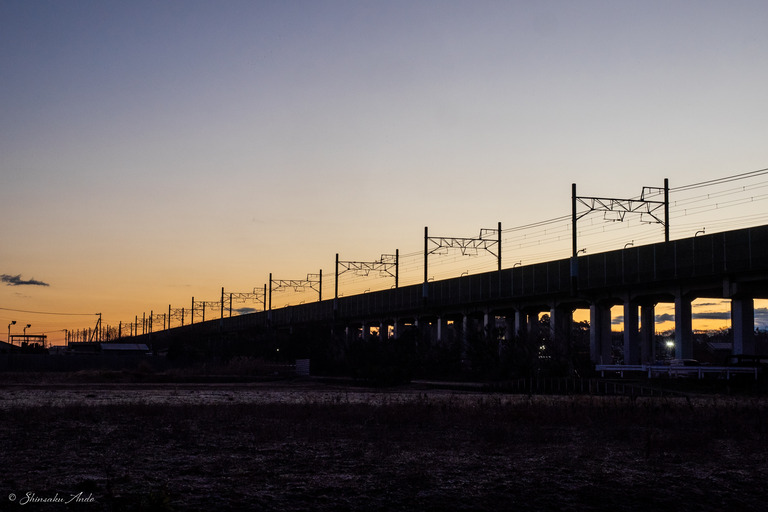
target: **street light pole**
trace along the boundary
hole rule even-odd
[[[8,341],[9,345],[11,342],[10,338],[10,334],[11,326],[16,324],[16,322],[14,319],[8,326]]]

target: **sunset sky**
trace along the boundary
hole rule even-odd
[[[768,168],[768,2],[762,1],[284,1],[0,1],[0,328],[16,319],[13,333],[46,333],[54,344],[63,342],[63,330],[94,326],[97,311],[110,326],[191,304],[191,299],[218,301],[221,291],[248,292],[264,286],[271,271],[276,279],[302,279],[323,269],[325,299],[332,296],[335,253],[343,260],[372,261],[400,249],[403,285],[420,281],[424,225],[435,235],[467,237],[503,222],[505,266],[569,256],[568,221],[517,231],[512,229],[570,214],[571,182],[585,195],[631,198],[669,178],[672,189],[672,238],[768,223],[768,179],[765,175],[691,191],[674,188]],[[660,226],[631,222],[606,224],[598,213],[585,221],[584,246],[590,253],[663,240]],[[435,256],[435,279],[493,269],[493,257]],[[390,287],[388,279],[345,276],[340,288],[345,295]],[[289,290],[273,299],[274,306],[317,299]]]

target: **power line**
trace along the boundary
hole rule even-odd
[[[695,183],[674,188],[671,188],[670,191],[681,191],[704,187],[748,178],[758,176],[764,174],[768,174],[768,168],[766,168],[757,170],[733,175],[711,180]]]
[[[528,224],[505,229],[502,231],[505,233],[538,227],[554,223],[560,222],[564,220],[568,220],[572,217],[569,215],[564,215],[562,216],[553,218],[537,222],[530,223]]]
[[[92,316],[100,314],[98,313],[72,313],[50,312],[32,311],[15,309],[7,308],[0,307],[0,310],[16,312],[24,313],[37,314],[51,315],[68,316]]]
[[[734,188],[718,192],[713,192],[687,198],[676,200],[669,207],[676,207],[694,202],[699,202],[708,201],[715,198],[720,197],[747,192],[749,190],[764,188],[768,187],[768,182],[763,181],[755,184],[741,186]]]

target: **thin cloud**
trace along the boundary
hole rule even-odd
[[[697,302],[696,305],[698,307],[706,307],[717,306],[721,306],[723,305],[723,301],[719,301],[721,302]]]
[[[691,318],[697,319],[720,320],[730,320],[732,314],[728,311],[723,312],[714,312],[694,313]]]
[[[49,284],[42,281],[34,280],[36,279],[23,280],[20,274],[14,276],[6,274],[2,274],[0,277],[0,281],[4,283],[9,286],[50,286]]]
[[[729,311],[723,312],[710,312],[692,313],[692,319],[703,320],[728,320],[732,317]],[[674,322],[675,319],[674,314],[666,314],[656,315],[656,322]]]

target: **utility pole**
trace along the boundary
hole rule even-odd
[[[395,288],[397,289],[399,286],[399,249],[396,249],[395,256]]]
[[[498,233],[497,248],[498,271],[501,272],[502,268],[502,224],[500,221],[498,222],[497,233]]]
[[[576,295],[578,283],[578,260],[577,256],[578,252],[577,243],[577,206],[576,183],[572,183],[572,254],[570,267],[571,295]]]
[[[664,214],[665,222],[664,220],[665,234],[665,242],[669,243],[670,239],[670,235],[669,212],[669,182],[668,178],[664,178]]]
[[[428,226],[425,226],[424,231],[424,278],[423,283],[422,298],[426,301],[428,294],[428,245],[429,241],[428,230]]]

